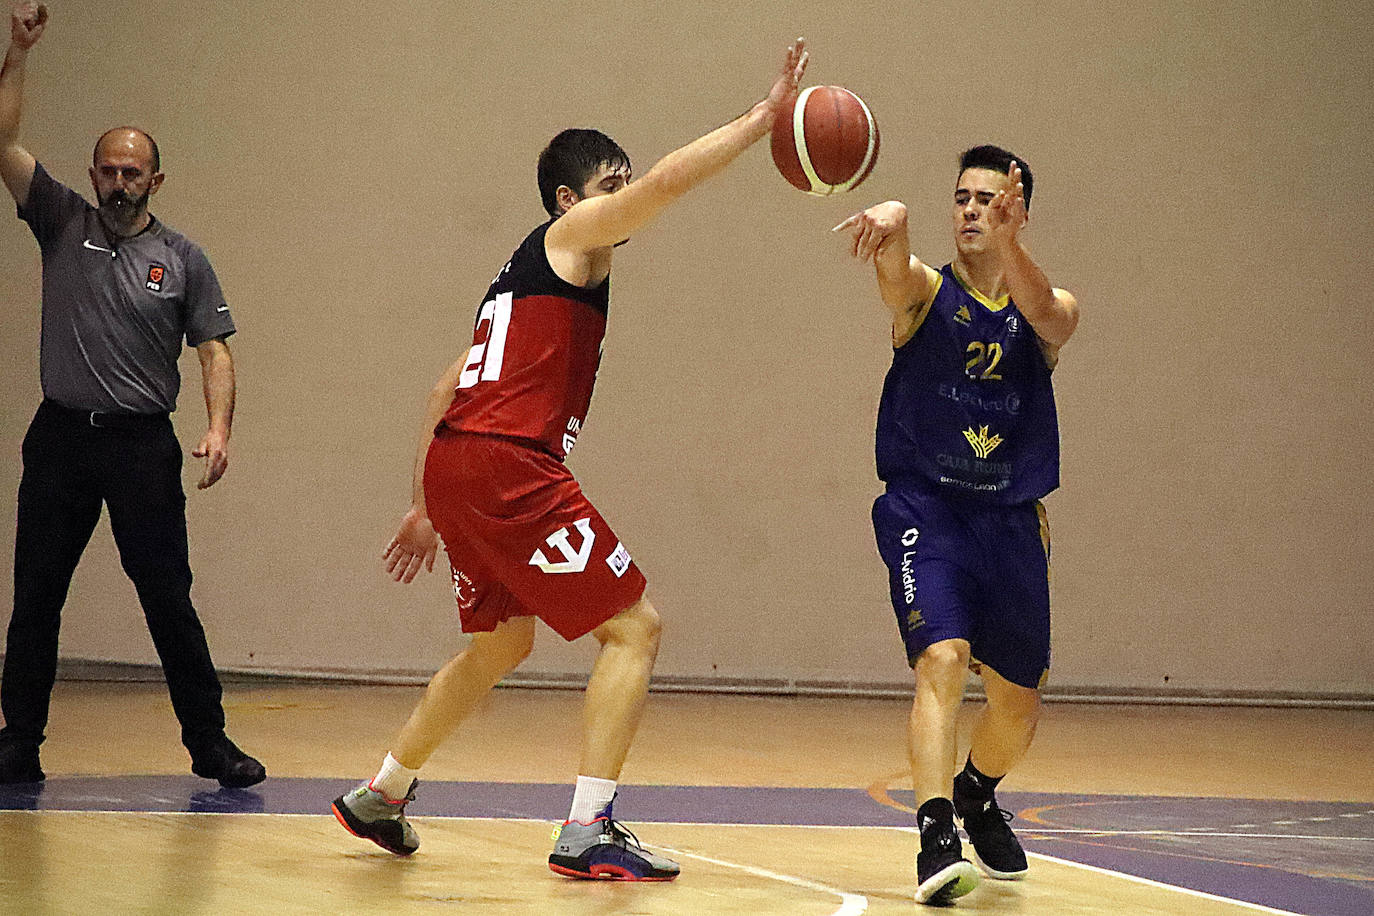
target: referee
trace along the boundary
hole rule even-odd
[[[11,40],[0,75],[0,176],[41,247],[43,267],[40,372],[44,398],[23,442],[23,473],[18,496],[14,601],[0,682],[0,784],[43,780],[39,759],[56,668],[60,616],[73,572],[105,505],[122,563],[139,596],[195,774],[238,789],[264,780],[265,768],[226,737],[220,685],[192,602],[180,450],[170,419],[181,383],[177,366],[182,337],[198,350],[210,427],[192,455],[206,459],[200,489],[213,485],[226,469],[235,390],[233,363],[225,340],[235,329],[213,270],[199,247],[149,214],[147,203],[163,182],[157,146],[150,136],[135,128],[115,128],[98,139],[90,175],[99,208],[52,178],[17,141],[25,60],[48,20],[45,7],[19,1],[11,14]]]

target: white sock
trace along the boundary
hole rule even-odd
[[[418,775],[418,770],[409,769],[400,764],[389,752],[379,771],[369,784],[369,788],[380,793],[387,799],[394,802],[403,800],[409,791],[411,785]]]
[[[612,801],[616,793],[617,781],[580,775],[578,775],[572,805],[568,820],[586,824],[592,822]]]

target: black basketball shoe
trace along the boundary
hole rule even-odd
[[[923,804],[917,818],[921,836],[921,846],[917,856],[918,887],[915,896],[916,902],[933,905],[945,905],[975,889],[980,880],[979,872],[962,854],[962,847],[953,823],[953,811],[947,799],[933,799]],[[935,816],[925,813],[942,801]],[[949,813],[945,816],[939,816],[945,811]]]
[[[1025,876],[1028,870],[1028,862],[1022,846],[1008,824],[1013,817],[1012,813],[998,807],[994,793],[981,797],[972,790],[966,775],[962,773],[955,777],[953,801],[956,814],[968,835],[977,859],[985,872],[992,878],[1003,880],[1016,880]]]

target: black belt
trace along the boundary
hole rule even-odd
[[[68,421],[89,427],[120,430],[149,429],[168,421],[169,412],[143,413],[96,411],[73,408],[45,399],[42,404]]]

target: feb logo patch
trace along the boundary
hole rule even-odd
[[[147,289],[156,292],[161,291],[165,273],[165,266],[160,264],[155,263],[150,266],[145,284]]]

